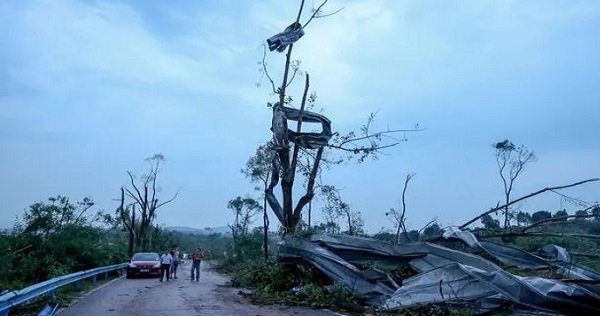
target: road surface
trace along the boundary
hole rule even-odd
[[[259,306],[251,304],[248,300],[238,295],[238,290],[225,286],[228,277],[217,273],[202,263],[200,282],[190,282],[190,263],[179,266],[178,279],[160,283],[156,278],[146,279],[119,279],[97,290],[77,301],[67,308],[61,311],[58,315],[65,316],[98,315],[121,316],[144,316],[149,315],[156,316],[160,315],[177,316],[200,315],[217,315],[221,316],[236,315],[258,315],[265,316],[288,315],[306,316],[311,315],[323,316],[328,315],[340,315],[332,312],[298,307],[290,307],[273,305],[269,306]]]

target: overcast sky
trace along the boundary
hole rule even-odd
[[[91,195],[99,208],[112,211],[121,186],[127,184],[127,169],[139,175],[146,171],[145,158],[161,152],[167,159],[159,178],[164,198],[179,190],[179,198],[159,211],[158,222],[167,226],[216,227],[232,221],[226,202],[238,195],[259,195],[239,171],[258,145],[269,139],[271,113],[265,104],[274,100],[264,79],[257,88],[263,41],[293,22],[299,1],[264,0],[250,1],[71,1],[63,0],[41,1],[3,0],[0,7],[0,227],[9,227],[30,204],[61,193],[75,200]],[[342,188],[342,197],[364,216],[369,232],[392,226],[384,214],[390,207],[398,207],[405,174],[416,173],[407,192],[408,224],[415,229],[436,217],[442,225],[460,224],[502,200],[502,190],[491,144],[507,138],[534,151],[539,161],[529,165],[515,186],[515,197],[548,186],[600,176],[600,1],[464,1],[330,0],[324,11],[344,10],[333,16],[313,21],[294,49],[294,59],[302,59],[301,69],[311,74],[311,90],[318,94],[317,103],[340,133],[361,127],[370,112],[379,110],[376,128],[406,128],[418,123],[426,128],[374,161],[340,166],[323,173],[324,182]],[[576,208],[552,194],[519,204],[524,211],[557,210],[561,205],[574,212]],[[600,200],[600,185],[594,184],[564,192],[588,201]],[[275,79],[279,79],[284,55],[270,52],[266,60]],[[299,99],[300,79],[290,92]]]

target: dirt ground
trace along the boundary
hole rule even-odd
[[[202,263],[200,282],[190,282],[190,264],[186,263],[179,267],[178,279],[160,283],[157,279],[119,279],[97,290],[75,302],[70,306],[60,311],[57,315],[66,316],[97,315],[141,316],[150,315],[155,316],[162,315],[177,316],[200,315],[259,315],[263,316],[290,315],[306,316],[311,315],[321,316],[330,315],[341,315],[333,312],[299,307],[290,307],[274,305],[268,306],[259,306],[251,304],[248,300],[238,294],[238,289],[231,288],[224,285],[229,281],[227,276],[217,273],[206,264]]]

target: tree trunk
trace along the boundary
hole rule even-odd
[[[504,212],[505,214],[504,229],[507,230],[509,226],[509,207],[510,197],[510,193],[507,193],[505,196],[505,204],[506,206]]]
[[[129,237],[128,252],[130,257],[132,257],[134,252],[135,252],[136,233],[135,228],[135,203],[132,207],[131,219],[131,223],[129,229]]]
[[[264,232],[263,241],[263,245],[264,259],[266,263],[268,260],[268,233],[269,221],[267,211],[267,202],[266,195],[263,200],[263,234]],[[268,185],[265,181],[265,191]]]
[[[310,230],[311,226],[311,220],[312,204],[312,200],[311,200],[308,205],[308,227]]]

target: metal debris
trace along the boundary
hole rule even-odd
[[[270,51],[278,50],[278,52],[282,52],[290,45],[294,43],[301,38],[304,34],[301,23],[295,22],[288,26],[284,31],[277,34],[267,39],[267,43]]]
[[[444,232],[443,238],[461,240],[475,251],[485,253],[505,266],[513,266],[525,269],[537,269],[556,268],[561,275],[575,280],[560,280],[538,277],[524,277],[511,274],[492,262],[480,256],[425,242],[414,242],[395,245],[369,238],[343,235],[313,235],[310,240],[287,238],[280,245],[280,259],[287,261],[301,261],[318,269],[334,281],[345,285],[356,294],[364,297],[368,303],[382,310],[395,311],[430,304],[442,304],[469,309],[474,314],[489,312],[512,303],[513,313],[520,315],[553,315],[557,313],[595,314],[600,312],[600,287],[594,281],[600,281],[600,274],[589,267],[571,264],[568,252],[563,248],[553,245],[543,248],[549,258],[544,258],[511,246],[479,240],[469,232],[452,229]],[[369,262],[377,262],[386,266],[408,265],[418,274],[400,281],[401,286],[384,271],[373,269],[362,270],[358,268]]]

